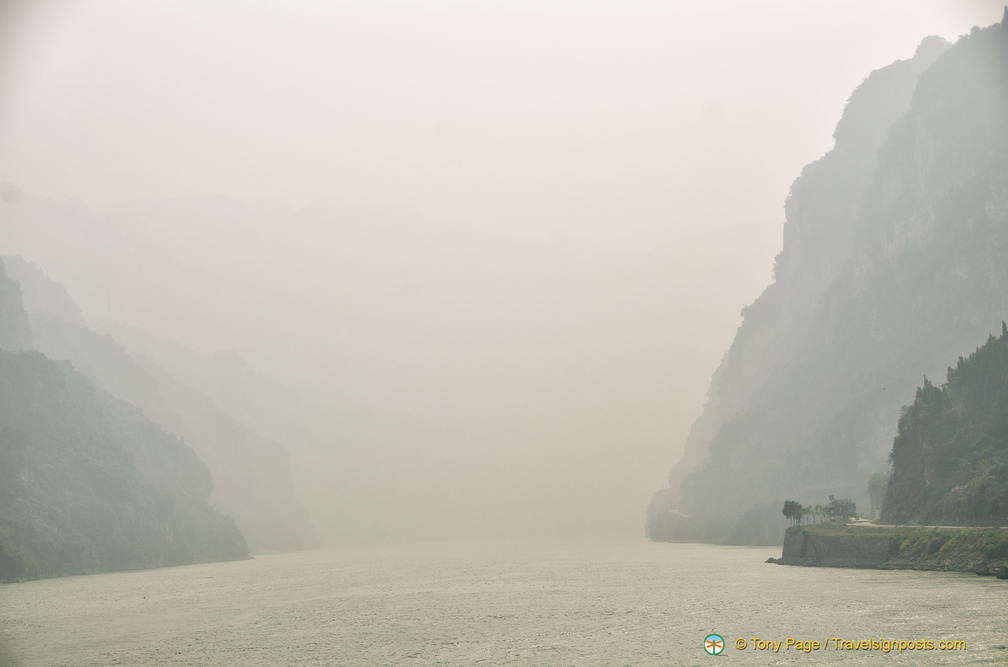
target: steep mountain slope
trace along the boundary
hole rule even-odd
[[[233,518],[241,530],[253,552],[295,550],[317,546],[314,530],[306,512],[293,492],[288,454],[281,446],[258,435],[222,411],[202,392],[177,380],[157,367],[145,367],[133,359],[110,335],[99,335],[84,325],[78,309],[62,286],[52,282],[35,266],[18,257],[6,257],[5,262],[12,276],[23,285],[26,306],[32,322],[35,347],[52,359],[69,359],[78,370],[114,396],[140,407],[148,417],[173,433],[179,434],[209,468],[213,478],[213,491],[209,501],[217,510]]]
[[[963,349],[970,349],[999,327],[1008,307],[1008,17],[1003,23],[973,32],[936,58],[940,45],[926,39],[914,59],[875,72],[851,97],[836,133],[836,147],[820,161],[806,168],[794,185],[786,207],[785,246],[775,269],[775,282],[744,312],[744,322],[712,381],[709,403],[691,431],[683,461],[671,473],[671,490],[658,495],[650,508],[649,530],[652,538],[774,543],[782,532],[780,506],[785,498],[820,501],[830,494],[854,498],[864,508],[869,475],[884,468],[900,406],[910,401],[923,374],[935,375]]]
[[[145,418],[137,408],[106,395],[66,363],[53,362],[37,352],[0,350],[0,582],[241,558],[248,557],[246,542],[232,520],[211,509],[207,502],[212,487],[209,472],[189,447]],[[13,296],[19,291],[0,266],[0,306],[7,312],[25,309]]]

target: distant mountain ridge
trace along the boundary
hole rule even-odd
[[[5,257],[11,275],[24,287],[26,308],[33,322],[35,347],[51,358],[70,360],[76,369],[114,396],[141,408],[147,417],[172,432],[180,435],[210,469],[213,477],[212,506],[236,521],[252,552],[297,550],[319,546],[311,522],[293,491],[288,456],[281,446],[262,437],[220,410],[211,399],[195,388],[178,381],[162,369],[153,370],[135,361],[118,342],[108,335],[99,335],[86,326],[76,305],[62,286],[49,280],[41,270],[19,257]]]
[[[900,409],[925,374],[933,376],[1000,327],[1008,308],[1008,9],[1003,23],[975,31],[948,49],[929,37],[913,58],[875,72],[852,95],[836,133],[836,148],[804,170],[794,185],[786,206],[785,245],[775,267],[775,282],[744,312],[744,322],[712,381],[708,404],[691,429],[684,458],[671,473],[669,489],[658,494],[649,509],[648,533],[654,539],[776,544],[782,533],[780,506],[787,497],[821,501],[831,494],[854,498],[865,508],[869,475],[885,468]]]
[[[37,578],[248,558],[247,544],[232,520],[211,509],[207,502],[212,486],[208,469],[184,443],[144,417],[138,408],[110,397],[65,362],[54,362],[36,351],[14,351],[0,348],[0,581],[18,581]],[[0,261],[0,312],[24,312],[18,285],[7,276]],[[5,317],[0,323],[0,340],[21,340],[25,322]]]
[[[754,281],[725,278],[754,271],[764,280],[777,243],[753,224],[717,233],[698,230],[698,236],[641,256],[583,258],[381,205],[354,206],[330,200],[293,209],[267,202],[235,202],[222,198],[138,203],[112,211],[92,211],[29,195],[16,205],[0,208],[0,254],[21,254],[66,286],[94,329],[111,333],[153,375],[156,366],[212,398],[219,407],[291,452],[292,477],[324,543],[575,532],[632,532],[651,488],[674,450],[668,434],[684,434],[720,349],[738,324],[738,307],[752,296]],[[233,374],[226,361],[231,353],[245,367]],[[257,383],[254,378],[276,378],[273,388]],[[165,345],[129,332],[150,332]]]

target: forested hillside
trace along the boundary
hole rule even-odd
[[[966,359],[960,357],[956,367],[948,369],[946,383],[939,387],[926,380],[917,391],[914,403],[901,415],[892,453],[893,469],[881,515],[882,522],[897,524],[1002,526],[1008,524],[1008,326],[1003,325],[1000,338],[992,337]]]

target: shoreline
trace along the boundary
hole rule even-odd
[[[871,524],[841,526],[798,526],[788,528],[785,534],[781,557],[768,559],[768,563],[814,567],[839,567],[873,569],[895,569],[958,572],[971,572],[1008,579],[1008,528],[999,527],[919,526],[883,526]]]

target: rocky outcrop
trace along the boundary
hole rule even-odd
[[[22,350],[31,348],[31,337],[28,316],[23,305],[20,286],[17,282],[10,279],[6,273],[4,263],[0,259],[0,349],[15,350]]]

